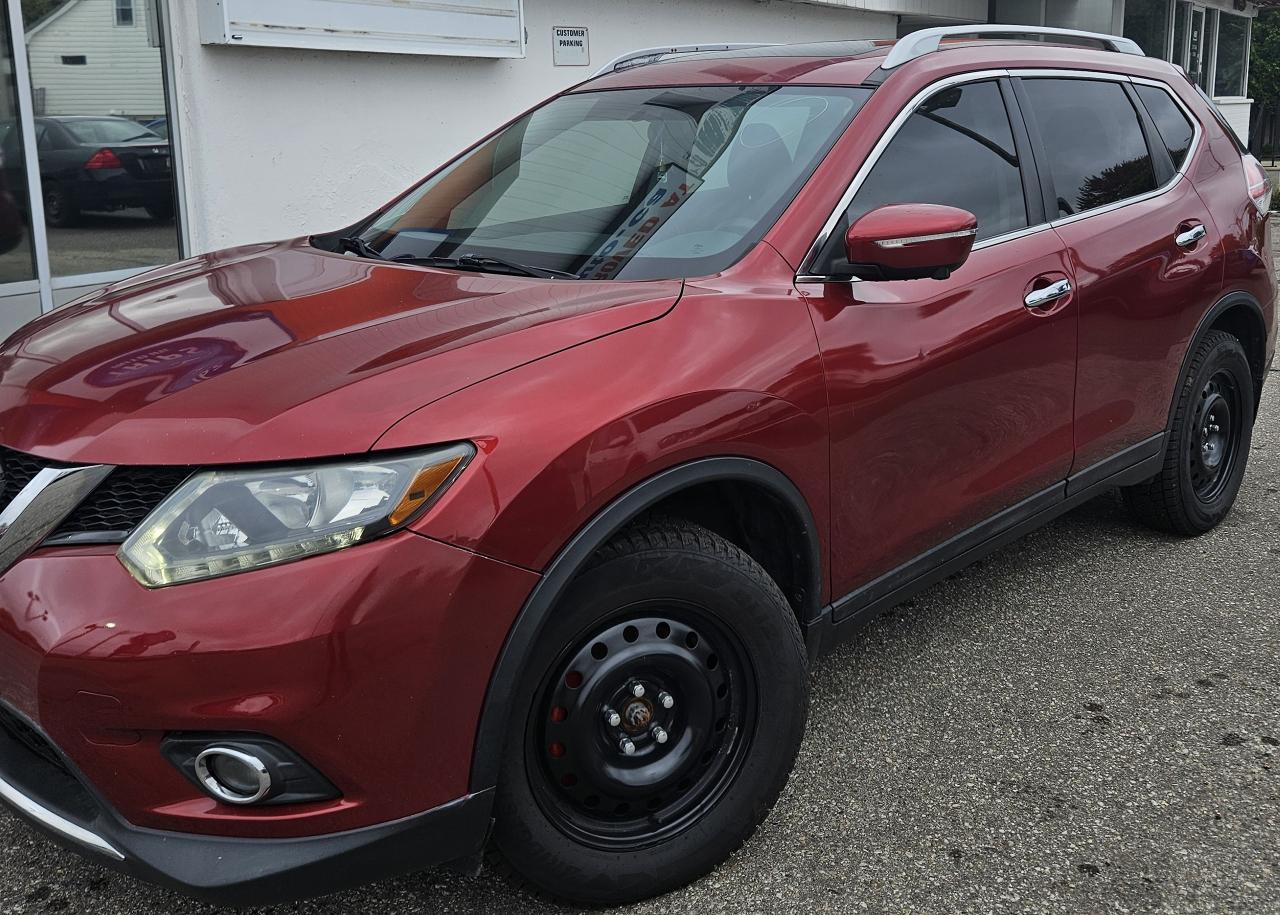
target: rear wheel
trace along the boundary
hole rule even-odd
[[[79,208],[68,192],[58,184],[50,183],[45,186],[43,194],[45,220],[48,225],[57,228],[73,226],[78,222],[80,214]]]
[[[745,841],[773,805],[793,766],[807,711],[806,653],[794,614],[774,582],[752,559],[724,539],[696,525],[671,522],[632,528],[606,546],[560,602],[519,690],[498,795],[495,835],[499,866],[527,887],[550,897],[587,904],[622,904],[665,892],[706,873]]]
[[[1211,331],[1198,343],[1179,391],[1162,471],[1147,482],[1122,489],[1126,503],[1140,521],[1157,529],[1186,536],[1197,536],[1214,528],[1232,508],[1245,472],[1254,418],[1254,388],[1248,361],[1238,339],[1223,331]]]

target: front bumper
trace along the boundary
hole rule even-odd
[[[209,899],[239,904],[308,895],[467,855],[479,847],[488,824],[489,793],[470,794],[469,776],[478,717],[495,659],[536,574],[406,532],[338,552],[226,578],[153,590],[137,585],[107,547],[47,547],[25,558],[0,578],[0,706],[10,710],[0,716],[30,728],[25,742],[0,726],[0,796],[55,837],[100,861]],[[342,796],[323,802],[232,808],[206,796],[159,752],[165,735],[177,732],[258,733],[286,744],[334,784]]]
[[[477,852],[483,846],[491,820],[492,789],[467,796],[421,813],[383,824],[321,836],[277,839],[246,839],[186,834],[133,827],[104,805],[78,780],[64,760],[60,767],[12,736],[7,728],[0,735],[0,799],[57,842],[100,863],[148,881],[168,886],[213,904],[233,906],[269,904],[332,892],[349,886],[435,865]],[[30,727],[8,709],[4,717]]]

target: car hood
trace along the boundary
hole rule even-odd
[[[568,347],[659,317],[674,305],[682,289],[679,280],[630,283],[546,280],[401,266],[325,252],[300,241],[229,249],[147,273],[51,312],[20,330],[0,347],[0,445],[57,460],[119,464],[198,464],[298,459],[363,452],[401,417],[456,390]]]

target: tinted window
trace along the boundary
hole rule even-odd
[[[1155,189],[1155,175],[1138,116],[1119,82],[1064,79],[1028,79],[1023,83],[1044,143],[1057,197],[1059,216],[1066,216],[1114,203]]]
[[[1135,85],[1136,90],[1143,104],[1151,116],[1176,168],[1180,167],[1185,159],[1194,135],[1193,125],[1165,90],[1153,86]]]
[[[824,272],[837,273],[844,260],[843,236],[849,225],[860,216],[882,205],[905,203],[931,203],[960,207],[978,216],[978,241],[1027,227],[1029,221],[1011,125],[997,83],[979,82],[948,88],[929,98],[906,120],[869,173],[819,260]]]

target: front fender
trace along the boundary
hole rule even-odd
[[[777,469],[799,491],[812,512],[821,543],[826,544],[828,524],[828,459],[824,397],[803,407],[762,390],[689,389],[689,376],[655,378],[636,363],[638,336],[653,336],[654,323],[619,333],[510,372],[418,411],[392,428],[376,443],[378,449],[420,446],[424,443],[468,439],[477,443],[478,456],[448,492],[414,527],[418,532],[527,569],[542,570],[579,529],[626,490],[664,470],[701,458],[731,456],[750,458]]]

